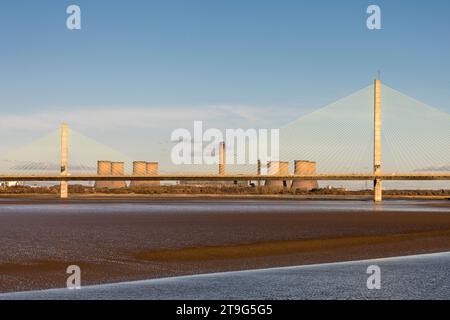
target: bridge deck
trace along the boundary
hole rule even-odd
[[[65,176],[59,175],[0,175],[0,181],[101,181],[105,180],[112,181],[122,181],[126,180],[133,181],[209,181],[238,181],[277,180],[295,180],[293,179],[324,181],[356,181],[373,180],[377,179],[389,181],[412,180],[450,180],[450,173],[428,174],[407,173],[397,174],[387,174],[380,175],[366,174],[328,174],[306,175],[249,175],[243,174],[222,176],[215,174],[173,174],[151,175],[98,175],[94,174],[88,175],[69,175]]]

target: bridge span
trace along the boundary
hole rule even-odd
[[[153,175],[108,175],[86,174],[80,175],[74,174],[60,175],[56,174],[52,175],[0,175],[0,181],[245,181],[290,180],[323,181],[372,181],[376,179],[390,181],[419,181],[442,180],[450,180],[450,173],[434,173],[430,174],[416,173],[386,173],[375,175],[373,173],[361,174],[327,174],[305,175],[269,175],[237,174],[233,175],[203,174],[175,174]]]
[[[213,181],[217,182],[224,181],[275,181],[279,180],[292,181],[373,181],[374,202],[382,202],[382,181],[423,181],[450,180],[450,173],[446,168],[444,172],[432,172],[420,173],[416,172],[404,173],[388,173],[382,171],[382,137],[381,96],[381,83],[380,79],[375,79],[373,98],[373,170],[366,173],[366,169],[352,169],[364,171],[364,173],[325,173],[317,174],[315,170],[295,171],[303,175],[288,174],[288,170],[280,170],[275,174],[261,174],[261,162],[259,160],[256,174],[236,174],[226,173],[225,148],[224,142],[220,144],[218,174],[198,173],[189,174],[185,173],[157,174],[158,170],[154,170],[153,174],[149,174],[148,163],[145,164],[146,170],[133,170],[133,174],[124,174],[123,163],[115,163],[120,165],[120,174],[103,174],[98,165],[97,173],[85,174],[70,173],[68,159],[68,127],[65,123],[61,126],[60,155],[60,173],[48,174],[36,174],[26,175],[0,174],[0,181],[50,181],[59,182],[61,186],[60,191],[61,198],[68,198],[68,182],[72,181]],[[340,171],[343,169],[330,169],[330,171]],[[404,169],[413,171],[414,169]]]

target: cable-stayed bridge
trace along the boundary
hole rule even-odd
[[[289,162],[291,167],[293,160],[303,159],[317,162],[317,173],[303,174],[289,174],[294,168],[280,172],[265,174],[255,165],[226,165],[222,162],[218,171],[216,166],[199,165],[173,166],[167,156],[167,150],[157,155],[152,155],[160,164],[160,169],[157,175],[137,174],[96,174],[97,160],[110,159],[130,164],[133,159],[74,131],[64,128],[61,132],[55,132],[25,147],[6,155],[0,165],[0,181],[62,181],[63,190],[68,181],[227,181],[267,181],[286,180],[323,181],[374,181],[375,201],[381,201],[382,181],[450,181],[450,115],[426,105],[380,83],[377,79],[374,84],[338,101],[287,124],[280,128],[280,160]],[[66,197],[66,191],[61,196]]]
[[[56,174],[52,175],[0,175],[0,180],[9,181],[9,180],[16,181],[121,181],[125,180],[134,181],[258,181],[297,180],[295,179],[310,181],[353,181],[372,180],[377,179],[389,181],[440,181],[450,180],[450,173],[442,173],[422,174],[418,173],[388,174],[325,174],[305,175],[287,174],[289,175],[278,174],[268,175],[246,174],[228,174],[223,176],[216,174],[182,174],[135,175],[130,174],[118,175],[77,174],[64,176]]]

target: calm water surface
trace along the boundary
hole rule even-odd
[[[42,201],[6,199],[0,199],[0,213],[23,213],[28,214],[33,212],[42,213],[74,214],[93,213],[133,213],[144,212],[148,214],[153,212],[158,213],[210,213],[214,212],[221,213],[271,213],[275,211],[282,213],[300,213],[323,212],[323,211],[340,213],[345,212],[444,212],[450,212],[450,201],[406,200],[387,200],[380,204],[376,204],[370,201],[284,201],[250,200],[246,201],[240,200],[128,200],[83,201],[66,203],[56,201]]]

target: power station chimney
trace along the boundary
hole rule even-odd
[[[257,162],[257,175],[260,176],[261,174],[261,160],[258,159]],[[258,187],[261,186],[261,180],[258,179],[257,183]]]
[[[221,176],[225,176],[226,173],[225,168],[226,151],[225,150],[225,142],[221,142],[220,144],[219,157],[219,175]]]
[[[374,83],[374,176],[381,174],[381,151],[382,153],[381,144],[381,81],[377,78]],[[374,202],[382,202],[382,180],[375,178],[374,183]]]
[[[68,126],[65,122],[61,126],[61,140],[60,159],[61,163],[60,170],[61,176],[67,176],[68,174]],[[68,182],[66,181],[61,181],[60,184],[60,197],[63,198],[67,198],[68,196]]]

